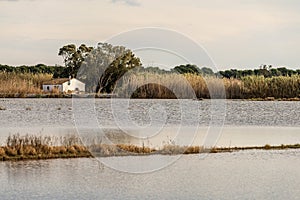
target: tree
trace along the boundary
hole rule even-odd
[[[212,76],[215,75],[215,74],[211,68],[206,67],[202,67],[201,69],[201,73],[204,75]]]
[[[65,64],[66,68],[64,75],[65,76],[70,75],[68,76],[76,77],[77,72],[81,65],[84,60],[88,54],[93,48],[94,47],[88,47],[84,44],[81,44],[79,48],[76,48],[76,45],[72,44],[68,44],[70,45],[66,45],[60,48],[59,51],[58,55],[62,56]]]
[[[86,83],[86,89],[91,92],[102,93],[111,93],[114,89],[117,82],[127,71],[136,67],[140,67],[141,63],[140,59],[135,56],[131,50],[126,48],[122,46],[114,46],[110,44],[106,43],[99,43],[97,47],[90,52],[82,64],[77,76],[80,79]]]
[[[181,65],[177,66],[170,70],[173,71],[174,71],[180,74],[190,73],[193,74],[198,74],[198,76],[201,72],[201,70],[195,65],[188,64],[184,65]]]
[[[278,69],[274,68],[273,67],[270,71],[272,77],[277,76],[281,76],[282,75],[280,71]]]
[[[227,70],[223,71],[219,71],[219,74],[224,77],[230,79],[232,76],[232,74],[230,70]]]

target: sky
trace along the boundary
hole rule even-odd
[[[300,1],[294,0],[168,0],[41,0],[0,0],[0,64],[17,65],[35,65],[39,63],[50,65],[58,64],[63,65],[61,57],[57,55],[58,49],[64,45],[72,43],[78,45],[84,43],[90,46],[95,46],[99,42],[109,41],[116,36],[125,32],[146,27],[154,27],[173,31],[185,36],[202,47],[219,70],[234,68],[240,69],[255,68],[262,64],[271,64],[275,67],[280,66],[285,66],[293,69],[300,68],[300,60],[298,55],[300,51]],[[153,59],[149,58],[152,54],[145,51],[139,54],[145,62],[159,63],[153,53]],[[164,42],[165,38],[157,38],[158,42]],[[175,41],[175,37],[168,40],[177,45]],[[163,65],[172,65],[177,63],[160,63]],[[192,64],[203,65],[201,62]],[[185,52],[189,54],[194,52]]]

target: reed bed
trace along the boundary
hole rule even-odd
[[[8,137],[6,142],[6,146],[0,147],[0,160],[4,161],[7,160],[15,160],[38,159],[63,158],[87,157],[91,157],[91,155],[87,148],[82,145],[78,137],[71,135],[58,137],[50,136],[46,136],[28,135],[20,136],[19,133]]]
[[[185,99],[196,98],[203,98],[207,99],[212,98],[240,98],[243,90],[244,90],[242,81],[235,79],[222,79],[212,76],[204,76],[193,74],[176,74],[174,73],[162,74],[147,72],[136,74],[133,73],[125,76],[119,81],[115,90],[115,91],[119,97],[128,98],[163,98],[168,99],[181,98]]]
[[[118,97],[129,98],[131,97],[136,98],[191,98],[192,93],[192,89],[190,85],[184,77],[183,75],[175,74],[174,73],[170,74],[160,74],[148,72],[142,72],[144,73],[132,74],[128,74],[122,77],[122,79],[118,82],[115,91]]]
[[[140,146],[129,144],[101,144],[101,143],[90,145],[86,147],[82,144],[80,139],[76,135],[72,135],[57,137],[29,135],[21,136],[17,134],[7,137],[6,146],[0,146],[0,161],[17,160],[40,159],[68,158],[91,157],[95,156],[98,157],[127,156],[156,155],[174,155],[187,154],[210,153],[214,153],[231,152],[245,150],[273,150],[296,149],[300,149],[300,144],[274,146],[267,144],[264,146],[242,147],[214,147],[210,148],[199,146],[181,146],[173,144],[167,144],[160,148],[152,148],[144,146],[145,145]]]
[[[151,98],[172,99],[177,98],[181,99],[202,98],[207,99],[211,98],[216,99],[221,99],[225,98],[232,99],[247,99],[270,100],[274,99],[293,100],[299,100],[300,90],[300,75],[282,76],[271,77],[267,78],[263,76],[246,76],[239,79],[230,78],[230,79],[213,76],[205,76],[194,74],[187,74],[165,73],[161,74],[152,72],[133,72],[125,75],[119,80],[114,91],[117,96],[121,98]],[[69,97],[59,93],[59,91],[55,91],[50,94],[45,94],[42,90],[42,83],[52,79],[52,74],[46,74],[19,73],[13,72],[0,72],[0,97],[27,97],[33,95],[32,97]]]
[[[124,156],[130,156],[153,155],[173,155],[188,154],[211,153],[217,153],[232,152],[246,150],[277,150],[296,149],[300,149],[300,144],[288,145],[284,145],[274,146],[267,144],[263,146],[238,147],[213,147],[207,148],[209,147],[195,146],[182,146],[169,144],[157,149],[155,148],[151,148],[143,146],[138,146],[130,144],[98,144],[90,147],[90,151],[97,157],[101,157]]]
[[[0,72],[0,97],[25,97],[26,94],[41,94],[43,93],[42,88],[42,83],[45,81],[51,80],[53,75],[49,74],[36,74],[26,73],[4,72]]]
[[[282,76],[267,78],[262,77],[264,76],[249,76],[242,78],[243,86],[243,92],[244,98],[262,98],[273,97],[277,99],[278,98],[294,98],[299,97],[300,93],[300,75],[295,75],[291,76]]]
[[[281,76],[266,78],[262,76],[246,76],[239,79],[234,79],[220,78],[213,76],[204,76],[193,74],[177,74],[173,73],[161,74],[149,72],[144,72],[142,73],[132,73],[125,76],[119,81],[114,92],[120,97],[127,98],[162,98],[169,99],[180,98],[201,98],[210,99],[208,98],[221,99],[225,98],[232,99],[247,99],[260,98],[265,100],[278,99],[290,99],[299,100],[300,90],[300,75],[286,76]]]

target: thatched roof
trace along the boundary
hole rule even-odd
[[[57,79],[51,79],[53,80],[43,82],[43,85],[60,85],[70,80],[68,79],[70,78],[59,78]]]

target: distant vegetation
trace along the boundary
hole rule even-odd
[[[146,72],[151,72],[160,74],[171,73],[188,74],[186,73],[208,76],[216,76],[220,78],[232,78],[241,79],[247,76],[262,76],[266,78],[282,76],[287,76],[300,75],[300,69],[295,70],[284,67],[273,68],[272,66],[263,65],[256,69],[251,70],[249,69],[241,70],[233,69],[215,72],[211,69],[207,67],[200,68],[195,65],[189,64],[176,66],[168,70],[161,69],[157,67],[149,67],[145,68],[141,66],[141,63],[139,63],[139,71]],[[52,74],[54,78],[68,78],[73,70],[69,69],[74,67],[68,67],[56,65],[57,66],[48,66],[44,64],[38,64],[34,66],[12,66],[4,65],[0,64],[0,72],[13,72],[17,73],[40,74]],[[76,67],[77,71],[80,67]],[[72,75],[76,77],[76,74]],[[76,73],[78,72],[75,70]]]
[[[287,76],[300,75],[300,70],[298,69],[296,70],[288,69],[285,67],[281,67],[275,68],[274,69],[272,65],[261,65],[258,69],[250,70],[241,70],[233,69],[222,71],[217,72],[216,75],[226,78],[236,78],[240,79],[246,76],[262,76],[266,78],[282,76]]]
[[[139,58],[135,56],[131,50],[121,46],[115,46],[105,43],[99,43],[96,48],[88,47],[83,44],[78,47],[72,44],[66,45],[59,49],[58,55],[62,56],[65,66],[47,66],[43,64],[38,64],[34,66],[14,66],[0,65],[0,97],[22,97],[28,94],[43,94],[42,87],[42,83],[53,78],[67,78],[70,76],[75,77],[86,83],[86,91],[90,93],[116,93],[119,97],[134,98],[188,98],[187,89],[187,84],[182,83],[183,77],[195,92],[196,98],[211,98],[212,93],[220,95],[214,95],[214,98],[245,99],[291,99],[298,100],[300,93],[300,70],[294,70],[281,67],[276,68],[271,65],[262,65],[253,70],[241,70],[233,69],[215,72],[208,67],[199,68],[198,66],[191,64],[180,65],[166,70],[151,66],[144,69]],[[224,88],[226,93],[221,93]]]

